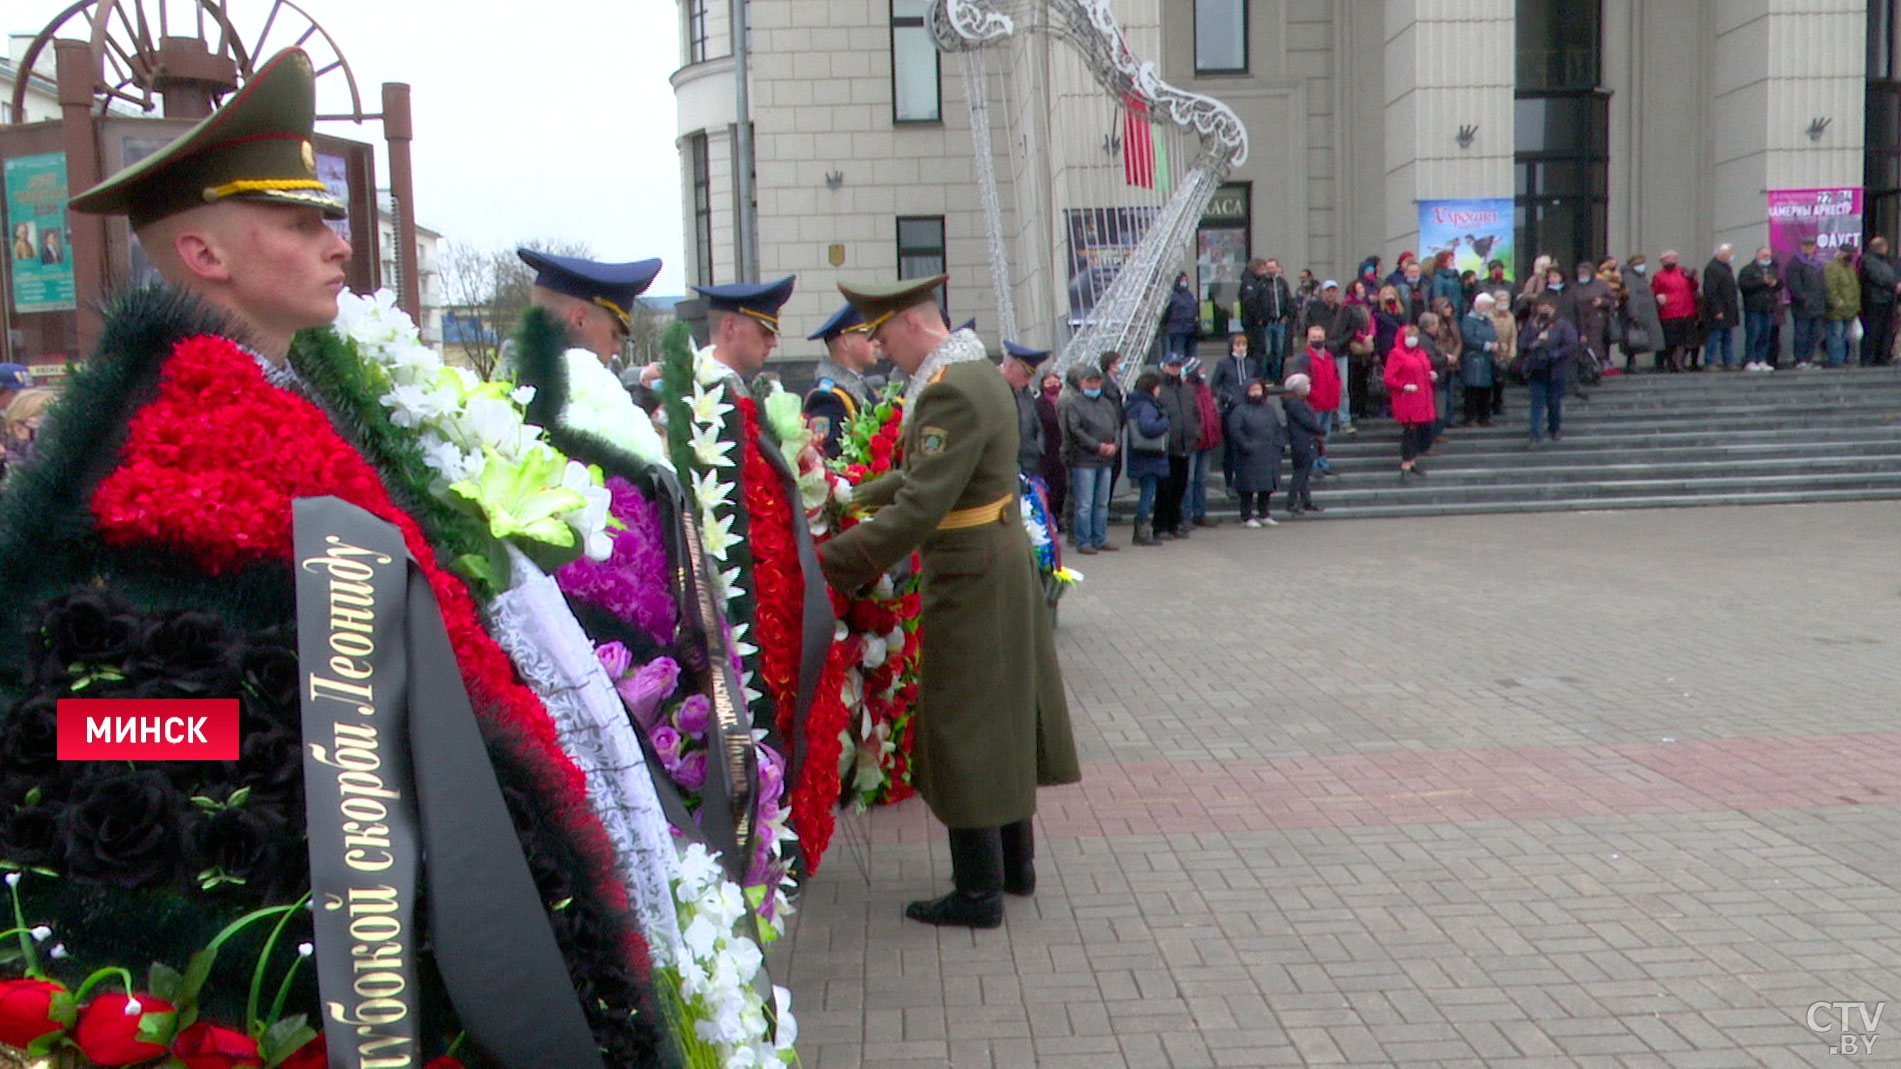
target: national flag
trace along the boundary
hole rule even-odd
[[[1147,104],[1138,97],[1131,95],[1125,99],[1124,163],[1126,184],[1153,189],[1155,184],[1156,159]]]

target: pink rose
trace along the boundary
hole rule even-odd
[[[610,680],[619,680],[625,675],[631,662],[631,654],[622,643],[616,641],[603,644],[596,649],[596,654],[607,674]]]
[[[681,738],[678,732],[666,724],[651,728],[650,737],[656,751],[663,765],[670,773],[678,766],[680,759]]]
[[[698,792],[704,788],[707,775],[707,752],[702,750],[696,750],[681,757],[678,762],[670,771],[672,778],[683,788],[689,791]]]
[[[687,697],[676,710],[675,722],[679,730],[685,735],[698,739],[704,738],[709,730],[711,717],[710,702],[704,694],[696,693]]]
[[[630,713],[643,729],[652,730],[657,720],[661,701],[675,689],[679,675],[679,667],[671,658],[659,657],[638,669],[633,676],[616,681],[616,687]]]

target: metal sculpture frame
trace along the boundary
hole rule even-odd
[[[1202,151],[1092,311],[1064,347],[1054,366],[1059,372],[1102,351],[1112,349],[1137,358],[1125,361],[1124,379],[1132,381],[1154,339],[1160,311],[1168,292],[1168,267],[1178,261],[1221,181],[1249,156],[1247,129],[1233,110],[1217,99],[1177,88],[1160,78],[1155,63],[1134,56],[1107,0],[1016,0],[1017,5],[1039,7],[1046,17],[1035,28],[1075,48],[1103,90],[1119,105],[1140,104],[1153,116],[1199,138]],[[1003,44],[1019,32],[1018,22],[998,0],[933,0],[926,20],[939,51],[964,54],[979,184],[988,229],[990,266],[1006,337],[1016,330],[1007,249],[1003,237],[1000,201],[990,147],[989,116],[981,50]]]

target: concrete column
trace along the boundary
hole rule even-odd
[[[1712,71],[1713,209],[1714,239],[1753,249],[1767,240],[1765,196],[1766,190],[1860,186],[1863,176],[1867,0],[1723,0],[1712,4],[1716,32]],[[1813,139],[1808,129],[1818,118],[1829,121]]]
[[[1511,196],[1513,192],[1513,98],[1516,66],[1514,0],[1386,0],[1384,56],[1385,90],[1386,261],[1403,249],[1417,249],[1419,200]],[[1474,125],[1478,128],[1470,148],[1461,148],[1456,139],[1461,127]]]

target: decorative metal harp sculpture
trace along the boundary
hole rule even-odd
[[[1102,91],[1118,106],[1138,111],[1197,139],[1200,152],[1149,221],[1146,231],[1087,314],[1082,316],[1056,363],[1059,371],[1110,348],[1128,354],[1126,377],[1133,377],[1153,341],[1176,266],[1222,179],[1249,156],[1248,137],[1242,122],[1228,106],[1210,97],[1181,90],[1160,79],[1154,63],[1134,56],[1108,0],[931,0],[927,24],[939,50],[963,56],[978,178],[988,231],[989,258],[998,304],[999,326],[1005,337],[1016,337],[1017,326],[992,141],[983,50],[1005,43],[1020,32],[1043,32],[1075,49]]]

